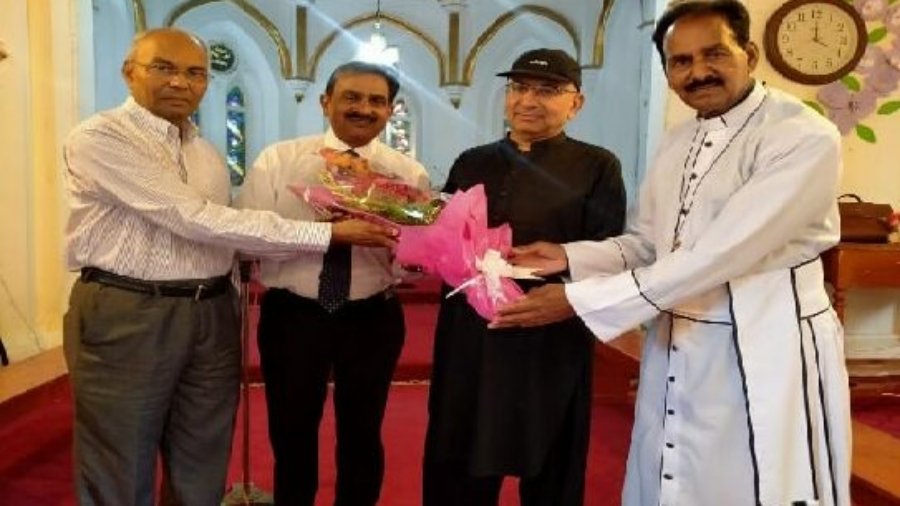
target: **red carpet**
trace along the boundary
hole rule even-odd
[[[415,506],[420,504],[421,490],[421,466],[426,418],[427,385],[413,385],[399,384],[392,387],[383,432],[386,445],[386,473],[380,504],[392,506]],[[594,415],[587,481],[586,506],[610,506],[619,504],[619,493],[624,473],[624,465],[632,416],[630,407],[598,405],[594,407]],[[251,419],[251,481],[261,488],[272,491],[272,456],[266,438],[264,399],[261,387],[252,388],[251,403],[253,415]],[[334,473],[334,434],[333,411],[329,401],[320,432],[320,488],[316,504],[320,506],[330,505],[333,500],[335,478]],[[230,470],[230,483],[241,482],[241,426],[237,430]],[[503,489],[501,505],[518,505],[515,480],[508,480]]]
[[[877,401],[871,400],[864,402],[855,402],[852,407],[853,413],[853,418],[865,424],[885,432],[900,440],[900,398],[896,395],[881,395]]]
[[[72,494],[70,445],[72,408],[67,387],[51,400],[35,407],[32,411],[0,427],[0,496],[3,504],[37,506],[67,506],[75,504]],[[386,461],[385,483],[380,504],[392,506],[418,506],[421,489],[421,464],[426,414],[427,386],[398,384],[392,388],[385,421]],[[617,505],[623,475],[628,433],[631,422],[631,408],[623,406],[595,405],[589,464],[586,506]],[[266,436],[266,415],[262,387],[253,387],[251,397],[251,480],[261,487],[271,491],[272,459]],[[332,408],[328,404],[320,433],[321,447],[320,491],[316,505],[331,505],[334,484],[333,459],[334,426]],[[241,482],[241,429],[239,425],[229,475],[229,483]],[[507,480],[501,504],[511,506],[517,504],[514,480]]]
[[[63,388],[57,389],[50,398],[44,397],[41,404],[33,406],[29,412],[11,419],[4,419],[0,426],[0,494],[3,504],[16,505],[53,506],[74,505],[71,454],[72,406],[67,382]]]

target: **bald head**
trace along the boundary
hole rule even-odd
[[[161,28],[143,32],[135,37],[127,57],[122,67],[122,74],[135,101],[155,115],[167,120],[178,126],[182,126],[196,109],[206,90],[208,78],[206,47],[202,41],[187,32],[172,28]]]
[[[195,45],[206,55],[206,46],[204,42],[192,34],[176,28],[155,28],[138,33],[133,39],[131,47],[125,62],[139,58],[142,51],[150,50],[155,46],[161,44],[169,44],[176,42]]]

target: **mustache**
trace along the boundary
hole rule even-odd
[[[724,83],[722,79],[715,77],[710,77],[700,80],[696,80],[689,83],[685,86],[685,90],[689,92],[693,92],[700,88],[707,86],[722,86]]]
[[[377,117],[373,115],[368,115],[352,112],[344,114],[345,119],[354,119],[365,120],[371,122],[377,121]]]

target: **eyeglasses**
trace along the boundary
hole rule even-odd
[[[538,100],[548,100],[569,93],[578,93],[578,90],[566,89],[554,86],[538,85],[532,85],[511,81],[506,84],[507,93],[521,96],[527,94],[530,90]]]
[[[155,78],[170,80],[179,75],[183,75],[188,83],[192,85],[202,85],[207,83],[210,78],[210,76],[206,69],[200,68],[191,68],[182,70],[175,66],[167,63],[159,62],[155,62],[148,64],[132,61],[131,63],[145,68],[148,74]]]

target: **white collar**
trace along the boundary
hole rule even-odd
[[[765,86],[759,82],[755,82],[751,91],[743,100],[724,113],[720,115],[710,118],[697,118],[698,128],[704,131],[712,131],[738,128],[758,107],[765,97],[767,93]]]
[[[347,151],[352,149],[355,152],[361,157],[366,159],[370,159],[377,154],[381,144],[380,140],[377,137],[371,140],[368,144],[357,147],[352,147],[347,144],[336,136],[330,127],[325,134],[323,143],[325,147],[341,151]]]
[[[181,141],[188,141],[199,135],[198,129],[192,122],[188,121],[186,127],[182,129],[165,119],[157,116],[141,105],[131,96],[128,96],[123,106],[130,116],[141,126],[145,128],[155,137],[164,141],[180,138]]]

